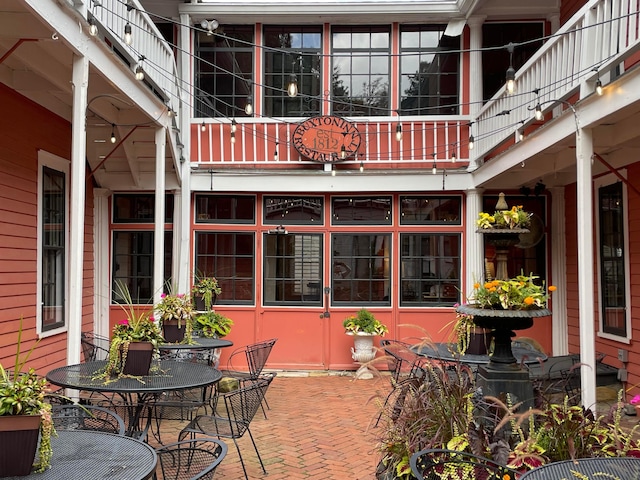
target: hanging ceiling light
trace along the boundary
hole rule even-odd
[[[131,23],[127,22],[124,28],[124,41],[126,45],[131,45],[132,43],[132,30]]]
[[[513,66],[513,55],[514,47],[513,43],[509,43],[507,47],[508,52],[510,57],[509,62],[509,66],[506,72],[506,90],[508,94],[512,94],[515,90],[515,70]]]
[[[115,126],[116,125],[112,124],[112,130],[110,140],[112,144],[115,144],[116,142],[115,130]]]

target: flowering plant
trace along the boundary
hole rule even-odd
[[[482,284],[476,282],[471,298],[473,306],[485,309],[520,310],[527,310],[541,308],[546,308],[549,295],[556,290],[556,286],[550,286],[546,289],[543,282],[542,286],[535,283],[534,282],[539,276],[529,275],[530,276],[520,275],[514,278],[505,280],[494,280],[488,281]]]
[[[113,328],[107,364],[105,372],[107,376],[115,376],[121,373],[125,363],[130,342],[149,341],[153,346],[154,351],[157,351],[159,343],[165,342],[161,330],[158,324],[155,322],[150,309],[141,309],[134,307],[131,295],[127,285],[117,281],[116,286],[116,294],[124,300],[119,305],[126,314],[126,318],[118,322]]]
[[[362,309],[358,311],[356,315],[352,315],[346,318],[343,322],[343,326],[346,332],[351,334],[360,333],[368,333],[382,336],[388,332],[388,328],[378,320],[375,317],[371,312],[366,309]]]
[[[205,310],[210,310],[213,303],[213,295],[219,295],[221,292],[221,288],[216,278],[214,277],[198,276],[192,288],[191,292],[194,297],[200,297],[204,302]]]
[[[182,320],[185,320],[186,325],[190,325],[194,311],[191,299],[188,295],[182,294],[167,294],[163,293],[161,296],[161,301],[155,305],[154,309],[159,320],[163,321],[175,319],[178,320],[178,325],[182,326]]]
[[[492,215],[484,212],[480,212],[476,224],[480,229],[512,229],[527,228],[530,223],[531,214],[524,211],[522,206],[518,205],[506,210],[498,210]]]

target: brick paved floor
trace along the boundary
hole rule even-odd
[[[313,375],[298,377],[279,374],[271,384],[266,397],[270,408],[267,412],[267,420],[259,410],[250,427],[269,475],[262,472],[248,434],[238,440],[249,477],[253,479],[284,480],[312,479],[319,480],[374,480],[379,456],[376,450],[376,429],[371,427],[377,416],[378,408],[377,394],[385,396],[390,387],[388,375],[368,380],[355,380],[352,371],[344,375]],[[232,440],[225,440],[229,448],[228,454],[216,472],[215,478],[242,479],[243,475],[237,452]],[[186,423],[172,422],[162,422],[162,439],[164,444],[177,440],[178,430]]]

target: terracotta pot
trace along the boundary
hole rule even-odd
[[[153,353],[153,344],[150,342],[131,342],[129,345],[125,362],[123,368],[122,374],[136,376],[144,376],[149,374]]]
[[[16,415],[12,416],[0,416],[0,477],[21,476],[29,475],[32,469],[38,444],[39,430],[41,419],[40,415]]]
[[[184,338],[186,329],[186,324],[185,326],[187,320],[183,320],[179,323],[177,319],[173,319],[169,320],[163,320],[162,323],[163,335],[165,340],[170,343],[177,343],[181,342]]]

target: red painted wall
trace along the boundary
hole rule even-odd
[[[43,150],[69,160],[71,153],[71,126],[68,122],[16,93],[0,83],[0,104],[8,114],[0,116],[0,363],[7,368],[13,365],[20,317],[24,317],[23,328],[23,352],[36,341],[36,334],[37,218],[37,180],[38,150]],[[83,310],[83,323],[86,330],[92,329],[93,307],[93,190],[88,182],[85,227]],[[43,375],[53,367],[63,365],[66,361],[66,332],[44,338],[32,355],[29,364]]]

